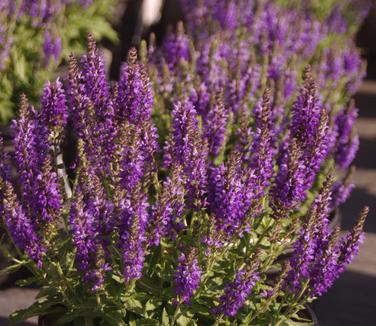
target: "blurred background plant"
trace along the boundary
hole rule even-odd
[[[21,93],[25,93],[33,102],[40,94],[45,81],[52,77],[57,68],[70,52],[83,53],[87,32],[91,32],[100,40],[105,38],[113,42],[118,38],[111,26],[110,21],[116,0],[77,0],[59,1],[1,0],[0,5],[0,122],[5,123],[14,116],[15,106]]]

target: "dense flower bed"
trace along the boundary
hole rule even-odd
[[[19,118],[13,124],[13,154],[2,149],[1,169],[2,213],[7,231],[20,253],[12,269],[26,264],[36,275],[30,280],[43,286],[33,307],[12,315],[16,319],[53,312],[60,313],[62,323],[82,319],[116,325],[183,325],[280,324],[303,319],[298,314],[306,304],[327,291],[356,254],[363,237],[362,228],[369,209],[363,209],[352,230],[343,236],[329,227],[329,215],[346,199],[352,187],[348,170],[356,151],[358,140],[353,128],[357,112],[350,99],[361,79],[363,67],[358,52],[343,32],[327,23],[321,26],[314,16],[263,1],[218,2],[212,5],[203,1],[204,8],[215,10],[204,16],[211,18],[203,23],[200,10],[187,22],[193,32],[188,36],[181,25],[169,35],[159,50],[152,42],[142,44],[140,54],[133,48],[122,68],[119,82],[111,84],[106,78],[103,59],[91,35],[88,41],[88,53],[81,59],[71,56],[69,62],[69,77],[46,85],[38,111],[22,96]],[[65,168],[59,157],[66,129],[76,136],[77,153],[75,163]],[[293,255],[286,261],[277,260],[292,245]],[[14,178],[10,167],[14,160],[18,178]],[[280,270],[276,277],[270,277],[269,269]]]

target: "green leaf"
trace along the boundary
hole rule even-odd
[[[155,310],[161,306],[162,302],[156,298],[152,298],[146,302],[145,307],[145,311],[151,311]]]
[[[86,308],[84,309],[78,309],[71,312],[67,312],[57,321],[57,325],[63,325],[68,324],[72,322],[77,322],[80,320],[84,319],[85,317],[88,318],[93,319],[102,316],[97,312],[93,311],[93,309],[90,310]]]
[[[286,320],[281,323],[281,326],[311,326],[314,324],[311,322],[302,322],[294,321],[290,319],[288,320]]]
[[[48,314],[54,312],[59,312],[64,311],[64,307],[61,304],[61,299],[57,297],[52,298],[50,297],[41,297],[34,303],[29,307],[25,309],[19,310],[11,314],[10,317],[11,320],[17,322],[23,321],[31,317],[43,315]]]
[[[162,317],[162,321],[161,326],[170,326],[170,323],[169,316],[165,308],[163,308]]]
[[[104,314],[103,317],[104,321],[107,322],[103,325],[125,326],[126,325],[125,320],[124,322],[125,312],[119,311],[111,311],[109,312]]]
[[[22,264],[14,264],[9,266],[8,266],[5,268],[1,270],[0,271],[0,276],[6,275],[16,271],[21,267],[24,265]]]
[[[160,324],[158,320],[152,319],[143,318],[141,319],[136,320],[136,325],[139,326],[160,326]]]
[[[16,283],[16,285],[20,286],[21,287],[25,287],[38,282],[38,278],[36,277],[31,277],[26,279],[20,280],[19,279]]]
[[[190,326],[194,325],[191,323],[195,321],[192,320],[193,316],[189,316],[186,314],[182,314],[177,318],[176,323],[179,326]]]
[[[124,303],[123,301],[125,309],[132,312],[137,314],[141,316],[144,316],[144,308],[142,302],[137,299],[133,296],[125,298]]]

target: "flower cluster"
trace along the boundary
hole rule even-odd
[[[89,34],[87,54],[80,59],[70,56],[69,75],[63,86],[60,80],[46,85],[39,110],[35,110],[22,97],[20,114],[13,127],[14,160],[18,178],[9,172],[9,152],[2,149],[0,181],[2,200],[1,210],[10,235],[45,288],[59,282],[50,293],[67,316],[87,316],[88,303],[93,306],[95,318],[113,325],[125,325],[136,320],[140,324],[152,321],[174,325],[187,320],[209,325],[247,320],[259,324],[272,316],[274,321],[290,319],[306,302],[324,293],[352,260],[362,240],[362,230],[368,210],[364,209],[353,229],[342,237],[330,225],[330,215],[346,198],[351,188],[350,173],[342,180],[339,176],[329,176],[335,165],[347,171],[354,156],[354,124],[356,109],[349,102],[350,94],[343,98],[344,109],[338,109],[337,92],[349,91],[349,82],[362,69],[360,63],[353,67],[353,76],[344,70],[339,80],[326,74],[321,63],[328,59],[320,55],[319,44],[332,30],[322,27],[314,17],[265,1],[215,2],[203,1],[210,12],[210,23],[203,25],[198,10],[189,26],[196,28],[192,38],[179,26],[177,33],[170,34],[160,49],[142,44],[140,59],[135,48],[130,51],[117,83],[110,83],[106,77],[104,61],[93,37]],[[64,163],[59,158],[67,127],[75,137],[75,158],[66,175]],[[278,268],[281,256],[287,249],[293,252],[285,262],[287,267],[273,279],[268,270]],[[299,27],[297,34],[288,29],[292,22]],[[316,64],[306,64],[317,55]],[[292,52],[300,55],[290,61]],[[326,82],[330,92],[320,86]]]

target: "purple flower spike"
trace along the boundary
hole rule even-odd
[[[49,83],[45,86],[41,102],[42,107],[38,116],[39,128],[39,141],[47,147],[42,150],[47,152],[51,146],[59,146],[62,140],[68,117],[68,111],[65,94],[62,84],[58,78],[54,84]]]
[[[271,115],[270,91],[268,88],[264,93],[261,105],[260,105],[256,111],[255,123],[256,129],[253,135],[253,141],[251,147],[250,167],[255,171],[257,187],[256,198],[262,197],[270,183],[273,173],[273,159],[276,151],[275,150],[273,141],[274,131],[272,126]]]
[[[237,272],[236,276],[234,281],[230,283],[226,286],[224,291],[224,295],[220,297],[219,301],[219,305],[215,309],[215,313],[218,315],[222,314],[226,316],[235,316],[239,310],[240,310],[251,293],[256,283],[259,279],[259,275],[254,269],[250,268],[243,268]]]
[[[337,116],[335,120],[335,124],[337,128],[337,146],[335,155],[335,159],[336,163],[339,167],[343,169],[347,169],[351,164],[354,159],[359,146],[359,136],[355,133],[354,128],[355,121],[358,115],[358,114],[353,101],[351,101],[346,110],[341,111]]]
[[[171,172],[171,176],[167,178],[163,184],[163,191],[159,199],[153,208],[151,223],[152,224],[151,235],[149,242],[151,245],[158,246],[162,237],[168,235],[172,235],[183,228],[182,222],[180,219],[185,207],[184,199],[185,195],[184,183],[185,184],[184,178],[181,167],[174,167]]]
[[[179,263],[175,275],[175,291],[179,298],[179,303],[189,304],[192,297],[200,284],[201,278],[201,269],[198,262],[196,250],[192,250],[188,255],[181,253],[179,257]]]
[[[345,269],[345,268],[353,259],[358,253],[360,244],[364,241],[364,236],[363,229],[366,218],[369,212],[369,207],[364,207],[360,214],[357,222],[349,234],[345,235],[340,241],[338,248],[339,253],[338,264],[337,269],[338,267],[338,273],[342,273]]]
[[[140,142],[146,163],[146,168],[150,170],[154,155],[158,149],[158,137],[156,129],[151,119],[154,102],[154,93],[145,67],[137,61],[137,51],[133,47],[128,54],[128,61],[122,67],[120,79],[118,86],[118,92],[116,100],[115,112],[117,123],[121,129],[122,124],[126,121],[140,130]]]
[[[207,147],[203,139],[201,130],[199,128],[196,112],[192,104],[189,100],[185,100],[176,104],[172,113],[172,132],[165,147],[164,166],[169,167],[175,164],[182,166],[186,178],[187,194],[188,199],[193,207],[198,208],[206,205],[205,196],[205,187],[207,183]]]
[[[145,233],[148,226],[149,217],[147,209],[148,207],[145,196],[141,191],[140,187],[138,185],[127,198],[126,197],[120,207],[119,244],[122,251],[123,265],[123,273],[125,281],[127,284],[132,280],[141,278],[144,265],[145,250],[146,242],[146,237]]]
[[[172,68],[179,64],[181,59],[188,62],[190,58],[190,41],[189,37],[185,34],[183,24],[179,22],[176,33],[170,33],[164,41],[163,46],[164,57],[166,61],[170,68]]]
[[[38,268],[42,268],[42,262],[43,254],[47,251],[41,239],[37,233],[37,230],[35,225],[24,209],[18,201],[12,185],[9,181],[5,181],[3,208],[4,212],[4,220],[7,227],[14,242],[20,249],[25,251],[30,258],[30,259],[34,260]]]
[[[215,98],[213,105],[210,108],[204,119],[204,128],[205,130],[204,135],[207,140],[209,147],[209,154],[211,157],[215,157],[219,154],[224,142],[226,134],[226,130],[229,117],[228,110],[225,108],[221,94],[218,94]]]
[[[22,186],[22,194],[27,203],[34,203],[34,186],[36,175],[40,173],[39,156],[37,148],[37,137],[38,135],[35,117],[36,114],[33,108],[29,106],[26,96],[22,94],[21,98],[19,118],[14,122],[12,127],[14,135],[14,139],[13,142],[15,151],[14,155],[17,169],[20,175],[20,179]]]

